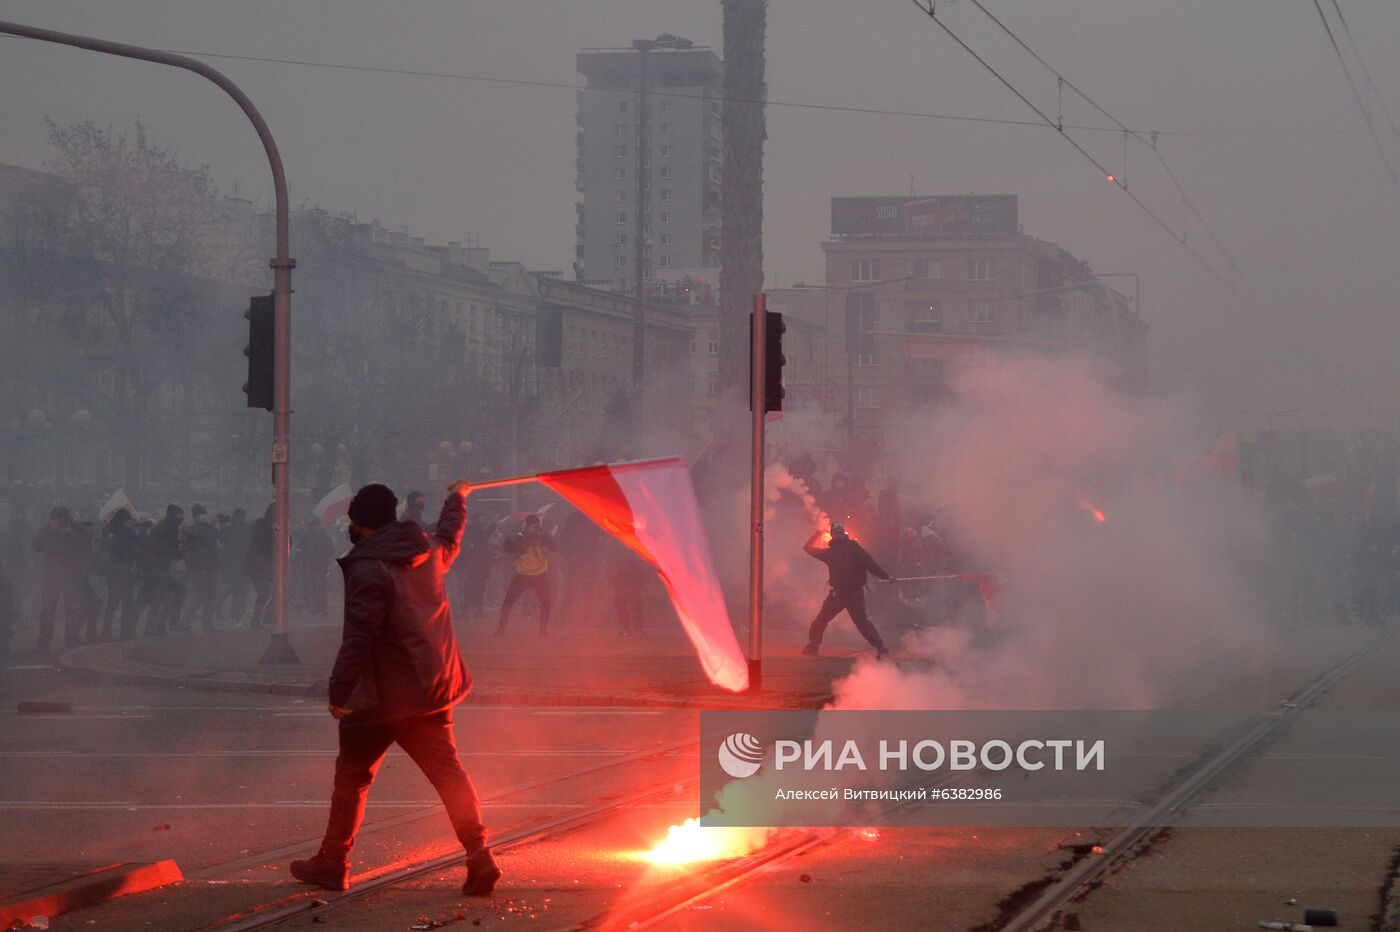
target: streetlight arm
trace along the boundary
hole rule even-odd
[[[263,662],[299,662],[287,639],[287,593],[290,541],[290,334],[291,273],[296,264],[289,256],[289,200],[285,174],[279,151],[263,117],[244,92],[220,71],[202,62],[184,55],[0,20],[0,35],[14,36],[180,68],[198,74],[215,84],[234,100],[252,124],[263,145],[273,174],[276,216],[276,257],[269,263],[274,271],[274,320],[275,342],[274,419],[272,458],[277,520],[274,539],[273,596],[274,635]]]
[[[0,33],[181,68],[201,75],[221,88],[238,104],[253,125],[265,149],[273,176],[278,209],[277,250],[279,260],[287,260],[289,249],[285,205],[288,199],[286,180],[280,154],[264,119],[246,94],[221,72],[206,63],[183,55],[85,36],[61,32],[0,20]]]

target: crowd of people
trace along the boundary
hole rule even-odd
[[[273,507],[251,523],[242,507],[230,514],[212,514],[201,504],[192,505],[187,519],[183,506],[170,503],[160,519],[140,517],[127,507],[118,508],[101,523],[77,518],[66,505],[53,506],[43,524],[31,535],[21,514],[11,518],[0,563],[0,588],[8,629],[13,633],[31,613],[38,629],[33,653],[47,656],[60,632],[63,646],[192,630],[212,631],[224,624],[260,628],[269,624],[274,546]],[[319,587],[310,583],[319,574],[321,604],[324,610],[325,578],[331,556],[330,538],[309,526],[301,541],[302,563],[307,569],[303,598],[314,601]]]

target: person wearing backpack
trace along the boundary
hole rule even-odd
[[[551,586],[548,575],[549,565],[548,553],[557,549],[554,540],[543,528],[537,514],[531,514],[526,518],[523,530],[505,540],[505,549],[513,558],[514,573],[501,606],[496,636],[504,635],[511,610],[518,598],[528,590],[534,591],[538,600],[540,616],[539,633],[542,637],[547,635],[552,598]]]

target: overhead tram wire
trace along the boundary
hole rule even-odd
[[[1028,107],[1039,116],[1045,125],[1054,130],[1088,161],[1095,166],[1104,177],[1112,179],[1115,175],[1076,140],[1070,136],[1053,120],[936,16],[932,6],[924,7],[922,0],[910,0],[913,4]],[[1184,234],[1179,234],[1141,199],[1121,183],[1115,182],[1120,190],[1157,224],[1230,293],[1235,294],[1236,290],[1233,282],[1227,278],[1187,243]]]
[[[1354,38],[1340,5],[1339,0],[1332,0],[1332,5],[1337,14],[1338,19],[1361,68],[1363,77],[1385,116],[1392,136],[1400,136],[1400,130],[1386,105],[1384,98],[1375,84],[1365,63],[1359,47]]]
[[[1107,177],[1111,177],[1111,173],[1076,141],[1061,129],[1017,88],[937,17],[932,5],[933,0],[910,0],[914,5],[1033,111],[1051,128],[1059,130],[1061,136]],[[1340,383],[1319,359],[1311,355],[1293,339],[1284,335],[1284,342],[1300,360],[1314,367],[1325,382],[1339,392],[1354,398],[1364,407],[1376,412],[1381,410],[1356,387]],[[1242,297],[1232,281],[1228,280],[1186,243],[1184,236],[1179,236],[1154,212],[1132,192],[1119,184],[1120,189],[1175,240],[1235,298]]]
[[[1400,180],[1381,142],[1370,113],[1364,102],[1338,43],[1332,28],[1325,15],[1320,0],[1313,0],[1313,4],[1342,70],[1354,100],[1357,105],[1394,188],[1400,195]]]
[[[173,53],[215,59],[428,78],[579,91],[587,86],[573,83],[497,77],[497,76],[390,67],[192,50],[168,49]],[[667,91],[660,95],[676,99],[710,99],[722,102],[755,103],[770,107],[991,124],[1043,129],[1045,125],[1039,121],[846,105],[777,100],[712,97]],[[1160,136],[1201,136],[1224,135],[1255,136],[1342,136],[1356,134],[1354,130],[1299,128],[1288,129],[1222,128],[1206,129],[1153,130]],[[1120,127],[1075,124],[1066,124],[1064,128],[1083,132],[1120,133]],[[1129,130],[1140,135],[1142,130]]]
[[[979,0],[970,0],[971,3],[1042,66],[1056,77],[1061,87],[1067,87],[1126,134],[1149,148],[1160,163],[1185,204],[1207,234],[1215,247],[1235,275],[1239,276],[1240,272],[1232,258],[1185,190],[1157,147],[1154,139],[1161,133],[1149,133],[1150,141],[1139,131],[1131,128],[1112,114],[1050,64],[1016,33],[997,17]],[[1126,174],[1126,147],[1124,169]]]

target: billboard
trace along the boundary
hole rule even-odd
[[[837,197],[832,199],[831,234],[837,236],[869,236],[914,237],[1003,235],[1015,233],[1018,228],[1016,195],[952,195],[954,196]]]

